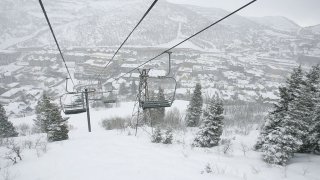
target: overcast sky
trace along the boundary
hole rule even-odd
[[[298,24],[302,26],[308,26],[320,24],[320,0],[257,0],[255,3],[238,13],[244,16],[259,16],[257,17],[266,16],[284,16],[294,21]],[[231,11],[236,9],[249,2],[251,0],[168,0],[169,2],[181,4],[191,4],[200,6],[211,7],[215,7],[220,8]]]

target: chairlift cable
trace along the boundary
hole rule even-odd
[[[121,78],[134,71],[138,69],[144,65],[166,53],[170,51],[180,45],[194,37],[208,29],[213,26],[217,24],[226,19],[234,14],[250,5],[256,1],[258,0],[253,0],[248,3],[244,5],[236,10],[232,12],[218,20],[206,27],[196,33],[192,35],[180,42],[168,49],[164,51],[152,58],[148,60],[136,67],[118,77],[111,81],[111,83],[115,81],[117,81]]]
[[[159,0],[154,0],[154,1],[148,9],[144,14],[142,17],[133,29],[122,43],[113,55],[112,57],[105,66],[102,70],[97,77],[98,81],[99,79],[100,78],[102,74],[111,62],[111,60],[112,62],[119,51],[129,38],[136,29],[148,14],[157,2]]]
[[[54,32],[48,17],[46,11],[42,2],[42,0],[39,0],[40,5],[42,9],[44,15],[48,24],[52,35],[54,39],[59,52],[62,59],[64,63],[65,67],[73,85],[74,87],[75,85],[71,75],[68,67],[65,60],[59,45]]]

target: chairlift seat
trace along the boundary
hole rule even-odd
[[[116,103],[116,100],[114,99],[106,99],[108,100],[104,100],[103,103],[107,104]]]
[[[84,104],[72,104],[68,105],[64,105],[64,113],[67,114],[77,114],[81,113],[86,112],[86,108],[82,105]]]
[[[172,102],[171,104],[171,102],[167,100],[162,100],[164,101],[142,101],[141,104],[143,109],[159,108],[166,107],[171,107]]]
[[[67,109],[63,112],[66,114],[77,114],[81,113],[86,112],[86,109]]]

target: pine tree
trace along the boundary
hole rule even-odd
[[[266,143],[268,136],[272,131],[280,126],[281,121],[284,117],[284,113],[278,112],[279,113],[272,112],[267,115],[265,123],[262,129],[261,130],[259,138],[258,136],[258,141],[255,146],[256,151],[257,150],[260,150],[265,143]]]
[[[308,141],[310,144],[310,151],[317,154],[320,154],[320,104],[318,104],[317,109],[314,114],[313,123],[314,123],[310,128],[310,133]]]
[[[286,115],[283,120],[287,123],[284,123],[284,127],[276,127],[271,131],[264,138],[264,142],[262,146],[263,156],[264,161],[271,164],[285,165],[293,155],[299,148],[302,142],[298,139],[290,134],[292,134],[291,130],[292,131],[296,127],[289,126],[293,124],[291,122],[290,124],[290,119]]]
[[[119,90],[119,94],[122,95],[127,95],[129,92],[127,87],[126,86],[125,82],[122,82],[120,85]]]
[[[6,116],[6,112],[3,106],[0,103],[0,138],[3,138],[14,137],[18,136],[18,134],[15,129],[13,125],[8,119],[7,114]]]
[[[135,82],[136,81],[132,81],[131,88],[131,94],[136,95],[137,93],[137,86]]]
[[[257,147],[262,149],[265,162],[283,165],[287,163],[294,153],[299,152],[319,152],[320,124],[320,102],[320,66],[314,66],[305,76],[300,67],[296,68],[286,82],[286,87],[280,88],[280,102],[275,106],[275,110],[270,113],[260,135]]]
[[[297,68],[293,69],[293,72],[292,72],[290,77],[288,78],[286,82],[289,96],[289,102],[293,101],[298,95],[299,97],[299,92],[301,88],[301,85],[304,84],[303,76],[303,72],[301,66],[300,66]]]
[[[34,120],[35,124],[35,126],[39,131],[43,133],[47,133],[47,137],[49,141],[56,141],[68,139],[68,129],[66,120],[63,119],[61,115],[61,111],[57,105],[51,102],[52,101],[44,92],[43,95],[41,99],[39,100],[36,109],[37,118]]]
[[[162,124],[164,122],[165,112],[165,108],[163,107],[161,108],[157,108],[153,110],[155,122],[157,124]],[[157,98],[156,96],[157,101],[163,101],[165,100],[164,91],[160,86],[158,89]]]
[[[279,99],[278,103],[274,105],[274,110],[270,112],[266,119],[265,123],[260,133],[257,144],[255,146],[256,150],[261,149],[266,140],[268,135],[275,129],[279,127],[282,127],[283,123],[282,121],[289,113],[289,107],[293,107],[291,105],[298,95],[299,89],[301,89],[301,85],[303,84],[303,73],[300,65],[299,67],[294,69],[292,73],[286,82],[286,86],[282,87],[279,87],[280,98]]]
[[[307,97],[311,104],[312,103],[310,107],[309,107],[311,111],[307,121],[309,129],[308,130],[308,134],[304,136],[303,143],[302,147],[300,151],[303,152],[309,152],[320,153],[320,67],[318,64],[317,66],[313,66],[312,68],[306,76],[307,77],[306,84],[306,89],[307,89],[304,95],[302,95]]]
[[[203,118],[202,123],[194,141],[193,145],[199,147],[212,147],[218,145],[218,144],[220,140],[220,136],[222,135],[223,127],[223,121],[224,117],[223,116],[223,112],[224,110],[222,101],[219,99],[212,98],[209,103],[210,103],[204,111],[203,114]]]
[[[203,100],[202,96],[201,87],[200,83],[197,83],[193,94],[187,110],[186,121],[186,125],[189,127],[194,127],[198,126],[200,118],[202,112]]]
[[[161,129],[158,127],[157,126],[153,132],[153,133],[151,137],[151,142],[155,143],[159,143],[163,140],[162,139]]]
[[[42,96],[38,102],[35,111],[36,109],[36,119],[34,121],[34,126],[37,131],[41,133],[47,133],[48,129],[48,119],[46,113],[47,106],[49,103],[51,99],[47,96],[45,92],[44,92]]]
[[[147,114],[149,113],[151,117],[150,117],[149,121],[150,120],[152,124],[152,126],[162,124],[164,122],[165,112],[165,108],[155,108],[151,109],[144,110],[146,113]],[[157,95],[154,91],[150,91],[149,94],[149,100],[154,101],[163,101],[165,100],[164,91],[161,87],[158,88],[158,92]]]
[[[46,113],[48,113],[49,124],[48,129],[47,135],[48,141],[52,142],[53,141],[59,141],[68,139],[68,132],[69,132],[66,120],[62,118],[61,113],[59,109],[55,104],[51,103],[51,105],[50,105],[52,108],[46,110]]]
[[[163,144],[172,144],[173,136],[172,129],[167,129],[164,135],[163,142]]]

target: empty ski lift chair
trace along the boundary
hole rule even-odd
[[[62,109],[65,114],[77,114],[81,113],[86,112],[86,109],[83,95],[82,92],[79,96],[79,93],[71,92],[73,93],[67,93],[61,96],[60,97],[60,102]],[[70,95],[74,95],[76,98],[77,99],[73,98],[74,100],[67,104],[63,104],[62,102],[62,98],[63,96],[67,96],[68,94]]]
[[[109,91],[108,90],[109,95],[105,97],[104,96],[103,103],[108,104],[116,103],[117,99],[115,93],[114,95],[113,90]]]
[[[161,76],[163,77],[155,77],[158,79],[172,79],[174,83],[174,87],[173,94],[172,96],[163,100],[144,100],[140,102],[142,108],[144,109],[161,108],[167,107],[171,107],[175,99],[175,96],[177,83],[175,78],[171,77]],[[148,77],[151,78],[155,78],[153,77]]]
[[[173,80],[174,84],[174,88],[173,95],[169,98],[162,100],[145,100],[140,102],[140,106],[144,109],[160,108],[171,107],[175,99],[175,96],[177,84],[176,79],[170,76],[169,76],[171,72],[171,52],[167,52],[169,56],[169,68],[167,73],[165,76],[151,77],[148,76],[147,79],[169,79]]]

